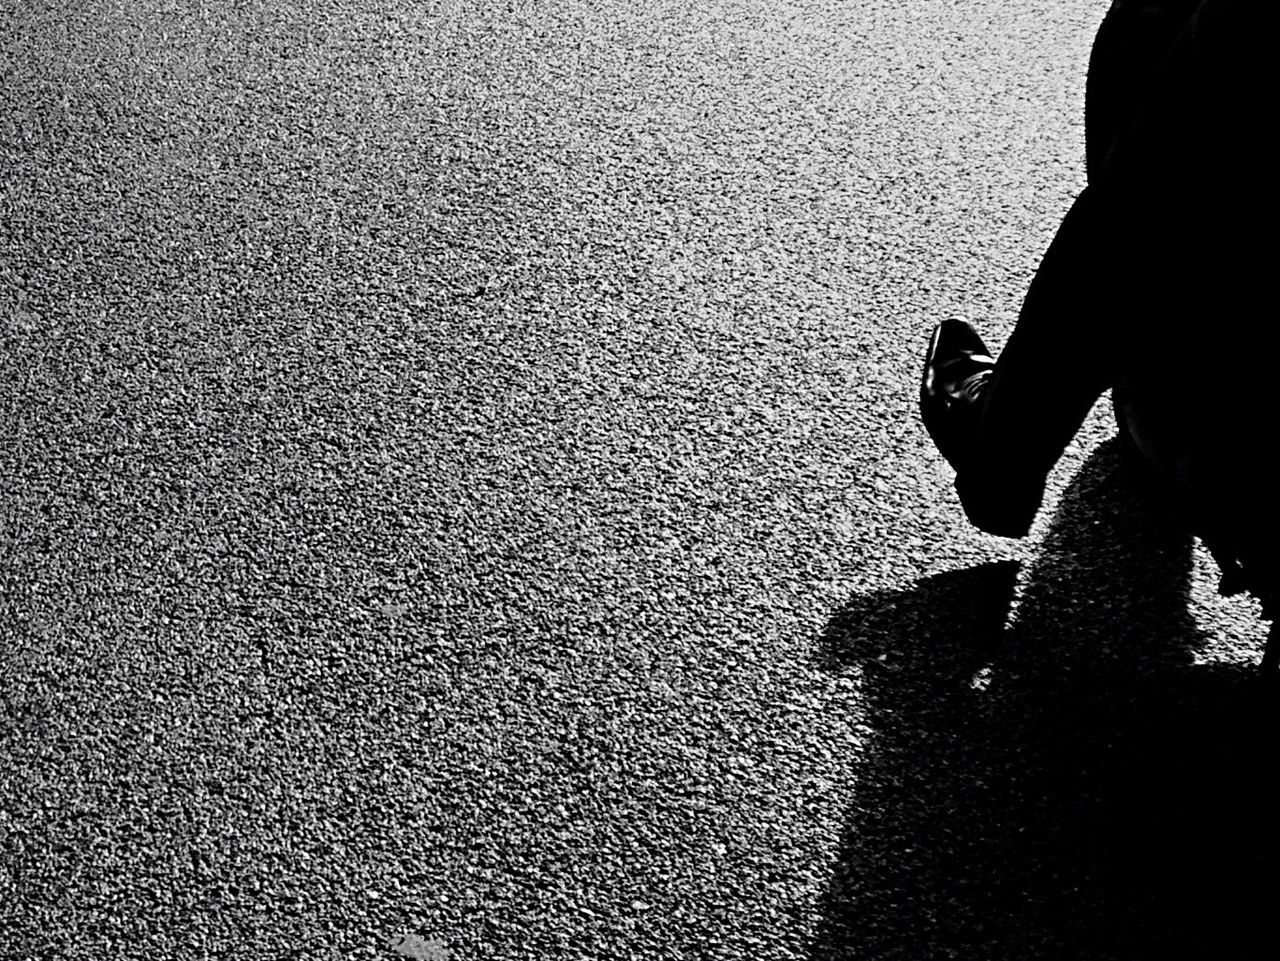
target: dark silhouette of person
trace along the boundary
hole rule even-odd
[[[1264,617],[1273,615],[1280,592],[1280,568],[1275,559],[1280,520],[1270,472],[1280,400],[1276,383],[1277,339],[1270,298],[1276,174],[1268,130],[1275,76],[1267,50],[1276,30],[1274,5],[1244,0],[1116,0],[1097,34],[1086,87],[1086,186],[1066,215],[1026,294],[1015,328],[997,360],[964,320],[943,321],[931,337],[921,389],[922,419],[941,452],[956,470],[956,488],[969,520],[982,530],[1009,537],[1025,536],[1041,502],[1046,477],[1100,395],[1112,388],[1119,425],[1137,459],[1174,501],[1187,527],[1208,545],[1234,587],[1247,587],[1263,601]]]

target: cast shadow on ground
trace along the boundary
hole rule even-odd
[[[835,616],[820,640],[818,658],[824,669],[861,678],[868,750],[856,769],[855,796],[810,956],[814,961],[959,958],[981,960],[1239,958],[1256,956],[1251,945],[1274,945],[1277,790],[1268,783],[1277,730],[1275,701],[1247,668],[1195,664],[1191,654],[1201,639],[1187,610],[1191,542],[1173,532],[1135,486],[1112,442],[1096,451],[1071,484],[1024,584],[1015,615],[1008,618],[1018,571],[1012,562],[926,577],[911,589],[860,598]]]

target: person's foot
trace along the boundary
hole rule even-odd
[[[973,327],[961,319],[951,318],[940,323],[933,331],[926,355],[920,393],[921,415],[925,427],[938,449],[953,467],[959,469],[969,455],[981,408],[980,400],[994,372],[995,362]]]

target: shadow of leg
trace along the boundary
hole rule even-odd
[[[1190,539],[1173,532],[1121,469],[1114,445],[1103,445],[1083,468],[1065,495],[1037,561],[1029,570],[1009,628],[1003,630],[1015,572],[1005,564],[925,578],[913,590],[862,598],[835,616],[820,642],[820,663],[860,675],[872,734],[858,774],[851,814],[811,957],[856,959],[961,957],[982,959],[1239,957],[1273,888],[1275,842],[1267,811],[1280,797],[1263,775],[1275,714],[1249,671],[1195,667],[1190,651],[1200,639],[1186,611]]]
[[[823,905],[824,923],[812,953],[815,958],[942,958],[972,940],[962,932],[982,883],[981,874],[966,871],[990,795],[989,771],[972,764],[973,745],[983,742],[983,693],[975,678],[998,647],[1015,585],[1017,565],[1004,563],[925,578],[912,590],[864,597],[838,614],[823,634],[819,658],[830,669],[852,667],[860,673],[872,732],[869,757],[859,766],[854,818],[844,839],[842,855]]]

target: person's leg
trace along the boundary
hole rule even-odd
[[[1091,55],[1086,94],[1086,165],[1090,185],[1076,200],[1045,255],[1022,305],[1017,325],[973,411],[952,411],[949,426],[926,424],[957,471],[956,487],[969,519],[981,529],[1011,537],[1025,534],[1040,504],[1045,477],[1101,393],[1113,383],[1116,372],[1116,339],[1124,330],[1132,310],[1120,303],[1121,291],[1132,290],[1141,270],[1137,249],[1121,241],[1121,227],[1133,234],[1132,224],[1119,214],[1118,198],[1104,171],[1116,139],[1131,126],[1147,89],[1154,84],[1197,0],[1115,0],[1098,32]]]
[[[1105,167],[1106,160],[1120,132],[1134,119],[1158,74],[1199,0],[1114,0],[1096,35],[1091,51],[1086,82],[1085,111],[1086,174],[1090,183],[1097,182]]]
[[[1277,221],[1277,183],[1266,121],[1274,101],[1275,75],[1270,54],[1277,30],[1275,6],[1236,0],[1202,0],[1196,7],[1132,121],[1102,138],[1111,144],[1101,169],[1068,214],[1028,292],[1014,333],[998,361],[985,370],[982,392],[968,391],[964,418],[939,418],[930,433],[962,425],[948,445],[958,491],[970,520],[983,529],[1010,537],[1025,533],[1040,503],[1045,477],[1103,389],[1122,378],[1135,403],[1157,429],[1157,471],[1183,504],[1188,527],[1209,545],[1227,577],[1263,600],[1263,617],[1280,619],[1280,499],[1274,495],[1275,424],[1280,423],[1280,391],[1275,385],[1280,329],[1271,315],[1273,256],[1264,235]],[[1280,671],[1280,632],[1273,627],[1262,666]],[[951,413],[947,406],[925,403],[925,416]]]
[[[1220,197],[1239,192],[1225,173],[1237,157],[1257,159],[1257,130],[1222,118],[1242,115],[1240,104],[1259,95],[1231,79],[1237,67],[1231,53],[1242,46],[1238,12],[1246,6],[1229,0],[1208,0],[1198,5],[1151,84],[1142,109],[1119,131],[1102,175],[1084,191],[1067,214],[1028,291],[1015,330],[968,416],[951,418],[965,436],[949,445],[958,491],[967,514],[977,527],[1006,536],[1024,535],[1039,505],[1046,476],[1095,402],[1123,371],[1157,380],[1173,402],[1195,407],[1201,401],[1180,385],[1188,371],[1196,370],[1199,342],[1194,331],[1214,314],[1207,307],[1219,293],[1223,244],[1240,242],[1216,228],[1245,219],[1243,210],[1222,217]]]
[[[1077,198],[1045,255],[1026,296],[1014,331],[1001,353],[980,401],[980,411],[962,456],[954,458],[957,491],[970,520],[981,529],[1005,536],[1024,536],[1040,504],[1046,476],[1081,425],[1093,404],[1116,378],[1116,339],[1129,309],[1118,274],[1123,268],[1121,236],[1114,202],[1103,188],[1090,186]]]

